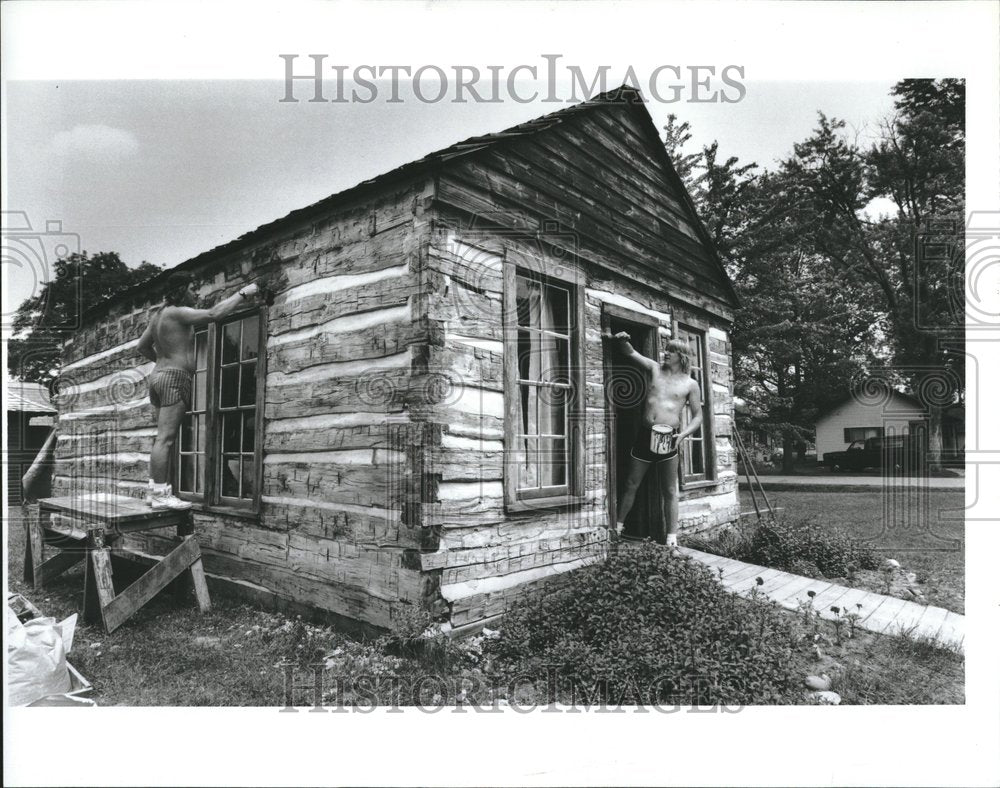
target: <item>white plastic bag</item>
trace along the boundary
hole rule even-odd
[[[66,650],[64,642],[64,625],[68,631],[71,643],[75,616],[61,623],[50,617],[36,618],[22,624],[11,610],[7,607],[7,651],[9,702],[11,706],[21,706],[51,694],[64,693],[71,690],[71,680],[66,661]]]

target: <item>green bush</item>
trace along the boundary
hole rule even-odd
[[[795,682],[790,672],[790,657],[794,636],[789,622],[772,603],[762,599],[743,599],[725,591],[707,569],[686,558],[670,556],[668,551],[649,542],[623,549],[604,564],[575,571],[558,588],[524,598],[508,612],[500,626],[500,637],[486,644],[495,671],[509,679],[516,677],[534,678],[547,702],[581,702],[574,692],[604,687],[608,703],[750,704],[775,703],[791,697]]]
[[[852,566],[856,569],[877,569],[880,564],[879,556],[870,546],[844,535],[838,531],[823,528],[810,519],[779,517],[729,529],[712,540],[687,539],[687,544],[693,548],[747,562],[813,577],[842,577],[848,575]]]

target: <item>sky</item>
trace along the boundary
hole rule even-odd
[[[497,131],[565,106],[542,103],[425,103],[411,99],[398,103],[308,103],[309,87],[298,90],[299,103],[281,103],[285,85],[279,80],[110,80],[102,81],[24,81],[7,83],[7,211],[23,211],[34,232],[45,229],[47,222],[59,221],[65,238],[50,232],[46,242],[89,251],[115,251],[132,267],[145,260],[167,268],[301,207],[468,136]],[[746,96],[738,103],[647,103],[657,127],[662,127],[671,111],[692,125],[692,148],[718,139],[721,153],[769,167],[784,156],[816,126],[817,110],[845,120],[863,136],[892,110],[891,82],[746,82]],[[35,286],[32,276],[13,274],[4,296],[4,314],[10,314]]]

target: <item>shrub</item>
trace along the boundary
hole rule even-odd
[[[864,569],[876,569],[881,565],[878,555],[870,546],[844,535],[838,531],[826,529],[807,518],[788,518],[783,516],[730,529],[712,540],[689,540],[688,544],[694,548],[739,560],[809,576],[841,577],[849,574],[849,567]]]
[[[469,702],[489,705],[493,699],[488,678],[480,666],[482,637],[465,640],[452,639],[437,626],[434,615],[415,606],[402,606],[389,631],[374,639],[359,641],[343,639],[324,656],[328,702],[351,706],[409,706],[417,704],[434,707]]]
[[[465,660],[466,652],[458,642],[442,632],[436,625],[437,617],[431,613],[415,606],[401,606],[389,632],[378,639],[375,643],[377,649],[386,655],[405,657],[416,660],[424,669],[435,673],[446,674]]]
[[[669,552],[648,542],[621,550],[602,565],[575,571],[559,588],[524,598],[504,617],[499,637],[486,645],[498,675],[536,678],[547,701],[580,702],[582,694],[603,686],[608,703],[752,704],[782,702],[794,689],[789,660],[794,637],[789,622],[772,603],[758,599],[745,600],[723,590],[707,569],[686,558],[671,557]],[[554,668],[557,681],[550,680]]]

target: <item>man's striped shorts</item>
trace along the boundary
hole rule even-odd
[[[167,407],[182,401],[190,409],[192,398],[192,390],[193,376],[189,371],[173,368],[154,371],[149,378],[149,399],[154,408]]]

